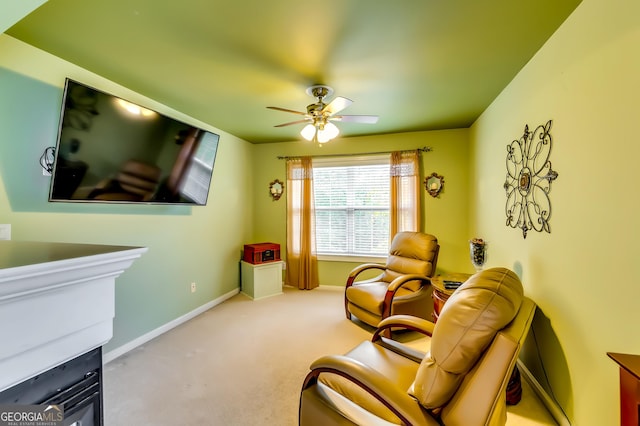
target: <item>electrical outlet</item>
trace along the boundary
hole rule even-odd
[[[193,282],[191,284],[191,292],[194,293],[196,292],[197,288],[196,284],[197,283]]]

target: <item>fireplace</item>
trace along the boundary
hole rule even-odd
[[[85,426],[103,426],[102,389],[102,362],[101,349],[97,348],[49,370],[24,381],[0,393],[0,412],[5,411],[3,407],[16,406],[26,406],[39,405],[44,406],[55,405],[60,409],[64,416],[62,421],[55,424],[62,426],[80,425]]]
[[[147,249],[140,247],[110,246],[82,244],[0,241],[0,325],[0,367],[0,416],[21,415],[28,409],[45,409],[44,416],[56,414],[55,426],[77,426],[102,425],[102,358],[101,347],[110,340],[113,334],[112,322],[115,312],[115,278],[124,272]],[[64,420],[58,421],[60,413],[64,411]]]

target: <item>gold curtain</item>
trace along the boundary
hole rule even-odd
[[[285,284],[303,289],[312,289],[319,286],[315,235],[315,218],[313,188],[313,173],[311,156],[287,160],[287,265],[285,279]]]
[[[421,224],[420,219],[421,215],[420,206],[420,152],[418,150],[414,151],[391,152],[391,180],[390,191],[391,197],[390,220],[390,238],[392,239],[396,233],[403,231],[420,231]]]

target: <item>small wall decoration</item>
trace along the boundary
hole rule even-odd
[[[437,197],[443,189],[444,185],[444,178],[442,175],[438,175],[435,171],[432,174],[426,177],[424,182],[425,188],[429,194],[433,197]]]
[[[284,185],[280,180],[276,179],[270,183],[269,186],[269,192],[273,199],[275,201],[279,200],[284,190]]]
[[[487,246],[486,242],[480,238],[474,238],[469,241],[470,247],[470,258],[473,265],[477,272],[482,271],[483,267],[486,262]]]
[[[532,133],[525,124],[524,132],[520,139],[512,141],[507,147],[506,166],[506,179],[504,186],[507,198],[505,209],[507,226],[521,229],[525,239],[529,230],[550,233],[551,201],[549,195],[551,188],[551,183],[558,177],[558,173],[553,170],[549,159],[552,145],[552,137],[550,133],[552,119],[545,124],[537,126]]]

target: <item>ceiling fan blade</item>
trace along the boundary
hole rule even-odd
[[[313,121],[309,118],[304,119],[291,122],[284,123],[282,124],[276,125],[273,127],[283,127],[298,124],[310,122]]]
[[[305,115],[308,113],[293,110],[284,108],[271,106],[267,106],[266,108],[280,111],[293,113],[296,114],[301,115]]]
[[[327,112],[329,116],[333,115],[346,108],[354,102],[347,98],[341,97],[339,96],[334,98],[331,102],[324,107],[322,111],[323,113]]]
[[[333,121],[350,122],[357,123],[374,124],[378,122],[379,117],[374,115],[341,115],[337,116],[334,116],[329,119]]]

